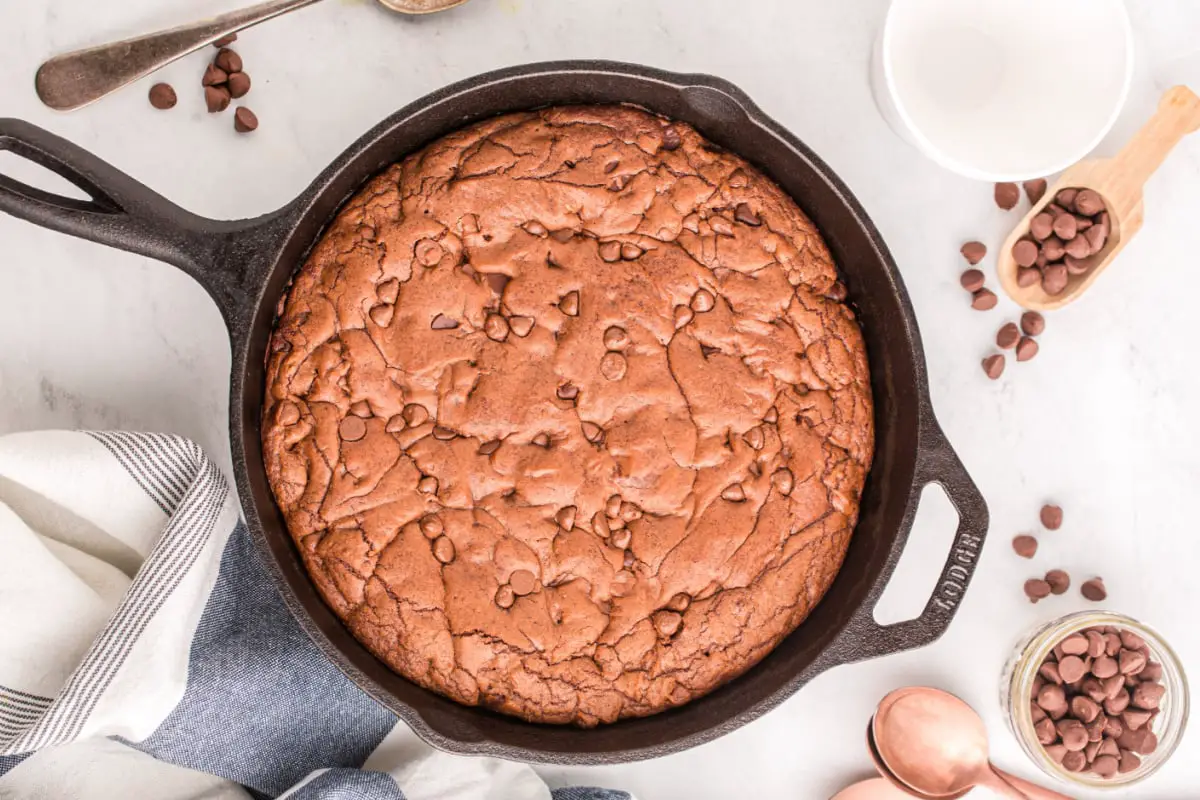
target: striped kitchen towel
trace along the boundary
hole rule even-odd
[[[575,787],[551,790],[529,766],[491,759],[452,756],[431,749],[328,662],[300,629],[276,592],[238,515],[237,501],[224,477],[196,444],[174,435],[53,431],[0,436],[0,797],[296,798],[363,798],[429,800],[630,800],[625,792]]]

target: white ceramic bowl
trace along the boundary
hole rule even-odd
[[[991,181],[1014,181],[1051,175],[1082,159],[1107,134],[1126,100],[1134,67],[1132,29],[1123,0],[893,0],[872,54],[871,80],[876,102],[892,128],[942,166],[965,176]]]

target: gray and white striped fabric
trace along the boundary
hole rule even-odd
[[[460,758],[433,751],[327,662],[294,621],[271,584],[237,512],[236,501],[223,476],[195,444],[179,437],[148,434],[45,432],[0,436],[0,798],[15,796],[36,781],[38,765],[71,744],[107,737],[170,764],[214,775],[254,797],[440,800],[631,800],[625,792],[576,787],[552,790],[527,766],[485,759]],[[120,761],[125,772],[142,757],[130,752]]]

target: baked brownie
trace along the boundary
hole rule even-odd
[[[780,189],[740,158],[705,141],[694,129],[628,107],[560,107],[492,119],[444,137],[375,178],[343,208],[294,279],[272,338],[263,426],[265,462],[274,493],[316,586],[354,635],[398,673],[462,703],[482,705],[532,721],[589,725],[655,713],[705,694],[754,665],[809,614],[840,570],[873,451],[873,416],[864,344],[826,246],[811,222]]]

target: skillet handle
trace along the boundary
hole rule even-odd
[[[935,420],[929,415],[922,432],[913,491],[909,501],[909,508],[915,509],[923,489],[931,483],[941,486],[959,515],[959,521],[951,549],[937,583],[922,613],[913,620],[882,626],[874,620],[874,603],[862,607],[844,631],[843,642],[851,660],[863,660],[882,655],[914,649],[930,644],[943,635],[957,612],[961,600],[974,574],[989,525],[989,513],[985,500]]]
[[[82,200],[39,190],[0,172],[0,211],[49,229],[170,263],[192,276],[212,295],[227,322],[246,301],[236,276],[221,275],[216,268],[218,254],[228,243],[230,235],[252,226],[248,223],[219,222],[191,214],[91,153],[35,125],[17,119],[0,119],[0,152],[7,151],[59,175],[84,192],[90,199]]]

